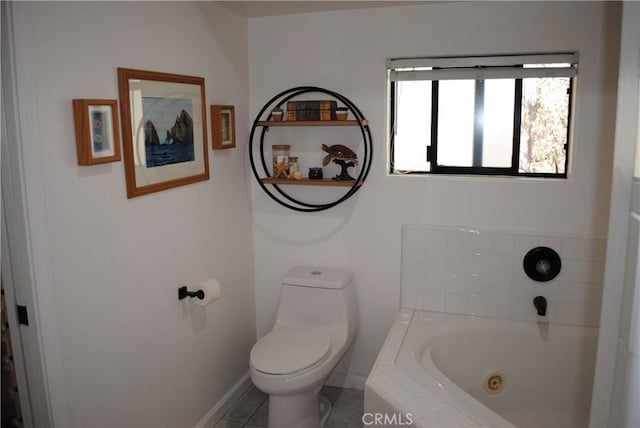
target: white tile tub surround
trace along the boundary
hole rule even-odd
[[[597,326],[599,321],[605,248],[605,239],[558,234],[532,233],[492,230],[482,230],[466,227],[447,227],[416,225],[402,225],[401,308],[474,315],[524,321],[544,320],[553,323],[576,325]],[[522,266],[524,256],[531,249],[538,246],[546,246],[554,249],[561,256],[562,266],[560,274],[550,282],[536,282],[527,277]],[[547,317],[537,317],[531,300],[538,295],[546,297],[548,301]]]

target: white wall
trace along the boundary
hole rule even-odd
[[[618,113],[616,119],[613,185],[611,197],[609,224],[609,244],[607,250],[607,260],[598,353],[593,394],[590,427],[610,426],[614,427],[623,426],[627,427],[640,426],[640,412],[637,405],[640,388],[640,377],[638,373],[640,363],[638,311],[640,294],[638,288],[639,272],[638,248],[639,242],[640,184],[638,180],[640,171],[634,169],[634,162],[640,152],[639,112],[640,104],[640,4],[626,1],[623,6],[618,87]]]
[[[55,2],[15,4],[33,29],[32,60],[35,73],[31,91],[23,97],[35,97],[37,114],[32,119],[42,160],[46,236],[32,236],[34,241],[48,239],[51,275],[64,387],[68,405],[69,424],[74,427],[144,426],[163,427],[193,427],[248,370],[248,353],[255,340],[251,215],[242,148],[247,138],[246,126],[238,126],[238,149],[222,152],[208,151],[212,180],[127,200],[123,162],[85,168],[77,165],[71,99],[76,98],[118,98],[117,66],[200,76],[205,78],[207,104],[235,104],[238,124],[248,123],[248,81],[247,20],[212,3]],[[177,288],[184,283],[193,287],[211,276],[222,282],[222,299],[204,308],[177,301]]]
[[[292,264],[301,263],[340,266],[354,270],[357,285],[361,326],[347,369],[353,375],[366,376],[399,307],[401,224],[465,225],[493,229],[574,234],[601,238],[606,236],[608,196],[610,184],[619,17],[619,5],[600,3],[484,3],[480,2],[407,6],[394,8],[305,14],[293,16],[249,19],[250,104],[253,115],[270,97],[287,88],[299,85],[318,85],[341,93],[354,101],[370,122],[375,149],[372,170],[362,190],[342,205],[317,214],[300,214],[276,205],[253,183],[253,200],[255,277],[258,336],[265,334],[273,323],[281,277]],[[385,80],[385,61],[388,57],[541,52],[576,51],[580,54],[578,93],[576,102],[570,177],[567,181],[498,178],[432,177],[392,177],[387,175]],[[318,191],[308,187],[310,194]]]

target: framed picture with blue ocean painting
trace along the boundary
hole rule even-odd
[[[122,68],[118,68],[118,74],[123,131],[125,172],[127,184],[127,196],[130,198],[209,179],[204,78]]]
[[[100,99],[74,99],[73,103],[78,165],[92,165],[120,161],[121,157],[120,153],[119,126],[117,112],[117,101]]]

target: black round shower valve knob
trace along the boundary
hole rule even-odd
[[[556,251],[548,247],[536,247],[527,252],[523,260],[523,264],[524,270],[528,277],[539,282],[546,282],[555,278],[560,272],[562,263],[560,257]]]

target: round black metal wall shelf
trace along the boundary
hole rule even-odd
[[[316,212],[331,208],[350,198],[361,188],[370,170],[373,151],[370,129],[367,121],[361,112],[349,99],[338,93],[323,88],[310,86],[302,86],[289,89],[278,94],[269,100],[262,108],[255,119],[250,134],[249,154],[252,171],[262,189],[275,201],[281,205],[296,211],[305,212]],[[302,179],[298,180],[292,179],[272,178],[264,154],[265,138],[270,127],[300,127],[302,126],[346,126],[359,127],[363,143],[363,155],[358,176],[353,181]],[[342,103],[355,119],[347,120],[292,121],[288,120],[277,121],[271,120],[272,110],[276,108],[281,108],[289,101],[299,96],[308,93],[319,93],[327,95]],[[344,194],[333,201],[328,203],[317,204],[301,201],[291,196],[281,188],[285,185],[310,186],[323,186],[344,187],[348,189]],[[259,156],[258,160],[254,154],[255,150]]]

